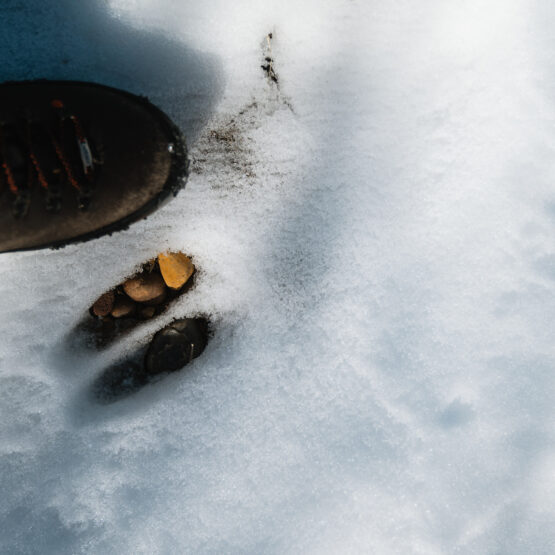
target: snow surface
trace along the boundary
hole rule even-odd
[[[188,135],[194,169],[185,191],[150,218],[118,234],[61,250],[0,255],[0,553],[426,553],[555,553],[555,395],[553,323],[555,319],[555,35],[555,6],[546,0],[299,1],[73,0],[3,0],[0,6],[0,77],[7,80],[40,77],[93,80],[147,95],[179,123]],[[71,331],[96,296],[130,274],[139,264],[168,247],[191,253],[200,271],[196,287],[166,313],[100,354],[71,342]],[[188,367],[111,404],[98,404],[91,389],[105,367],[148,342],[153,333],[173,318],[209,313],[215,334],[204,354]],[[269,31],[279,89],[261,71]]]

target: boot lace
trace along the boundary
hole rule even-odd
[[[46,210],[51,213],[59,212],[63,204],[63,192],[69,187],[74,190],[78,208],[85,211],[90,204],[94,189],[94,185],[101,163],[101,144],[93,145],[78,116],[67,109],[63,101],[56,99],[51,102],[50,118],[46,121],[34,117],[28,109],[14,122],[0,121],[0,185],[7,189],[12,198],[12,215],[18,219],[27,216],[31,201],[31,195],[37,188],[43,191]]]

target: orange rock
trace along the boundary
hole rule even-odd
[[[130,298],[126,296],[121,295],[116,298],[111,314],[115,318],[121,318],[130,315],[134,310],[136,305]]]
[[[158,261],[161,273],[164,280],[168,287],[176,290],[181,288],[188,280],[194,272],[194,266],[190,258],[180,252],[175,253],[162,253],[158,255]]]
[[[114,305],[114,300],[115,298],[114,291],[108,291],[101,296],[97,300],[92,307],[93,314],[99,317],[103,317],[108,315],[111,311]]]
[[[131,278],[124,282],[123,289],[128,296],[135,301],[140,302],[144,302],[152,300],[164,294],[165,290],[165,284],[163,278],[157,273],[153,272],[151,273],[143,273]]]

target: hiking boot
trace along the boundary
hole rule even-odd
[[[148,375],[179,370],[201,354],[206,346],[208,338],[208,322],[202,318],[187,318],[175,321],[155,334],[145,355],[144,368]]]
[[[184,186],[188,171],[188,161],[184,138],[169,118],[145,98],[105,86],[90,83],[66,81],[30,81],[0,84],[0,252],[62,246],[72,242],[89,240],[127,227],[133,222],[147,216]]]

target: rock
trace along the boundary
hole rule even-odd
[[[150,273],[143,273],[131,278],[124,282],[123,289],[128,296],[135,301],[140,302],[145,302],[150,301],[160,296],[165,293],[165,284],[160,274],[154,272]]]
[[[168,287],[176,290],[181,288],[188,280],[194,272],[194,266],[190,258],[180,252],[175,253],[162,253],[158,255],[158,260],[160,271],[164,280]]]
[[[130,315],[134,311],[136,306],[133,300],[126,296],[120,295],[116,299],[111,314],[115,318],[121,318]]]
[[[161,304],[165,301],[167,295],[165,289],[164,292],[159,296],[149,301],[145,301],[143,304],[147,306],[157,306]]]
[[[203,352],[208,340],[208,322],[202,318],[188,318],[186,319],[178,320],[167,326],[155,334],[148,348],[145,358],[145,370],[147,374],[158,374],[162,372],[170,372],[178,370],[189,363]]]
[[[114,291],[108,291],[101,296],[97,300],[93,305],[91,310],[93,314],[99,317],[105,317],[111,312],[114,305],[115,296]]]

